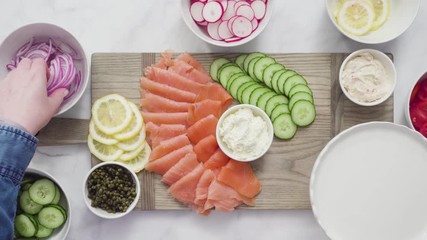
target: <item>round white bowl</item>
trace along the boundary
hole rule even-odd
[[[103,162],[93,167],[88,173],[85,178],[85,180],[83,186],[83,194],[86,205],[91,211],[91,212],[100,217],[107,219],[114,219],[122,217],[126,215],[132,211],[135,207],[139,199],[140,195],[140,185],[139,180],[136,174],[125,165],[121,163],[115,162]],[[122,167],[128,171],[131,175],[135,183],[136,191],[136,196],[134,200],[125,212],[119,213],[110,213],[100,208],[96,208],[91,206],[92,199],[91,201],[88,196],[88,191],[86,185],[90,174],[96,169],[103,166],[107,166],[108,165],[117,165]]]
[[[310,182],[310,199],[314,215],[320,225],[331,240],[420,240],[425,239],[427,231],[427,164],[427,140],[418,133],[405,126],[387,122],[371,122],[354,126],[342,132],[332,139],[319,154],[312,171]]]
[[[76,38],[68,31],[58,26],[47,23],[36,23],[32,24],[26,25],[14,31],[4,40],[0,46],[0,80],[6,76],[8,72],[5,66],[14,58],[18,49],[25,44],[28,43],[31,38],[34,37],[34,42],[47,41],[51,38],[54,42],[58,42],[66,44],[74,50],[76,54],[75,59],[80,59],[74,62],[76,69],[81,72],[82,80],[80,87],[74,95],[66,102],[61,105],[56,116],[65,112],[75,105],[79,100],[83,94],[88,84],[89,79],[87,59],[84,50]]]
[[[218,122],[216,130],[216,136],[218,144],[220,148],[226,155],[235,160],[243,162],[248,162],[256,160],[262,157],[269,149],[272,144],[274,137],[273,126],[271,121],[267,114],[259,108],[255,106],[247,104],[240,104],[232,107],[223,113]],[[226,118],[231,114],[243,108],[247,108],[251,110],[254,116],[259,116],[267,123],[268,140],[265,144],[264,149],[257,155],[253,156],[249,158],[245,158],[243,159],[238,156],[235,156],[233,153],[222,140],[219,130],[225,118]]]
[[[416,130],[415,127],[412,122],[410,112],[410,102],[412,93],[414,89],[418,82],[425,81],[427,81],[427,72],[426,72],[416,81],[415,81],[411,87],[408,95],[407,98],[405,105],[405,114],[406,120],[410,128]]]
[[[372,49],[361,49],[350,54],[343,62],[340,68],[339,75],[339,81],[341,89],[347,98],[348,98],[353,102],[359,105],[364,106],[373,106],[381,104],[385,101],[391,96],[394,91],[396,84],[396,80],[397,76],[396,71],[394,64],[388,56],[382,52]],[[386,72],[388,76],[388,80],[392,86],[388,94],[385,95],[381,98],[373,102],[363,102],[359,101],[351,96],[344,87],[342,83],[342,73],[345,67],[348,62],[359,55],[366,52],[370,53],[373,57],[381,62],[384,67]]]
[[[272,0],[267,2],[267,6],[266,13],[264,17],[259,23],[257,29],[253,32],[249,36],[238,41],[232,42],[227,42],[215,40],[210,37],[206,31],[206,27],[202,27],[196,24],[191,16],[190,11],[191,0],[181,0],[181,10],[182,16],[186,24],[193,33],[201,39],[210,44],[223,47],[232,47],[242,45],[254,39],[264,30],[271,18],[272,12],[273,11]]]
[[[48,173],[44,171],[32,168],[27,168],[26,172],[24,173],[27,175],[32,175],[36,177],[37,178],[47,178],[54,182],[57,185],[61,192],[61,198],[59,204],[60,205],[66,210],[67,214],[67,218],[65,223],[54,231],[51,236],[45,239],[52,240],[62,240],[66,239],[67,236],[71,225],[71,207],[68,196],[67,195],[59,182],[53,176]]]
[[[358,36],[348,33],[341,28],[337,23],[335,16],[335,12],[337,12],[338,8],[337,4],[338,0],[325,0],[327,11],[330,18],[333,23],[340,32],[346,36],[358,42],[369,44],[377,44],[387,42],[392,40],[396,38],[406,31],[412,23],[417,15],[420,3],[420,0],[390,0],[390,14],[388,19],[381,28],[375,31],[372,31],[362,36]]]

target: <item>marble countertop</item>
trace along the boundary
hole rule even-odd
[[[427,69],[427,34],[424,23],[427,6],[426,2],[421,1],[420,11],[412,26],[400,37],[388,43],[376,45],[367,45],[354,42],[341,34],[333,25],[327,15],[323,1],[300,1],[277,1],[271,21],[262,34],[251,42],[243,46],[232,48],[223,48],[211,46],[198,38],[188,29],[181,17],[179,0],[163,0],[159,1],[139,0],[116,1],[112,0],[36,0],[30,1],[16,0],[14,1],[0,1],[0,41],[4,40],[11,32],[23,25],[38,22],[52,23],[63,27],[73,33],[86,50],[88,60],[94,52],[158,52],[171,49],[177,52],[186,51],[190,52],[253,51],[294,53],[333,52],[350,52],[363,48],[371,48],[393,53],[398,75],[398,80],[395,92],[395,123],[406,124],[404,117],[404,105],[411,86]],[[39,147],[30,166],[48,171],[58,179],[70,197],[72,208],[72,222],[70,231],[67,239],[178,239],[259,239],[322,240],[327,238],[309,210],[281,211],[261,211],[239,210],[232,213],[215,212],[208,217],[202,217],[190,211],[157,211],[147,212],[135,211],[124,218],[117,220],[104,220],[93,215],[86,207],[82,197],[83,179],[90,167],[90,155],[85,145],[74,145],[55,147]],[[79,103],[63,116],[75,118],[90,118],[90,95],[88,90]]]

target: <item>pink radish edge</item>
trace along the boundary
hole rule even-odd
[[[241,16],[239,16],[233,21],[232,26],[232,33],[234,36],[244,38],[249,36],[253,31],[252,24],[250,20],[245,17]]]
[[[215,22],[222,18],[224,11],[223,7],[220,2],[214,1],[208,1],[204,6],[202,13],[203,18],[208,22]]]
[[[202,12],[205,5],[205,4],[199,1],[198,2],[194,2],[190,7],[190,14],[194,21],[197,23],[205,21],[205,19],[203,17]]]
[[[265,3],[261,0],[256,0],[251,3],[251,8],[253,9],[255,16],[258,20],[260,20],[265,17],[266,11],[266,3]]]

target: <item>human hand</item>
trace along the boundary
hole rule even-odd
[[[52,117],[56,114],[63,99],[68,94],[68,90],[63,88],[58,89],[49,96],[47,94],[47,83],[48,73],[46,63],[41,59],[37,59],[31,60],[26,58],[20,61],[16,69],[12,70],[4,79],[0,81],[0,118],[17,123],[34,135],[49,122]]]

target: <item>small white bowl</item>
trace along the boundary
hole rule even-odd
[[[247,43],[255,38],[264,30],[271,18],[272,13],[273,9],[272,2],[271,0],[267,2],[266,13],[264,17],[259,23],[257,29],[253,32],[249,36],[238,41],[232,42],[228,42],[215,40],[210,37],[206,31],[206,27],[202,27],[196,24],[191,16],[190,11],[191,0],[181,0],[181,10],[182,16],[186,24],[190,29],[193,33],[201,39],[210,44],[223,47],[232,47],[241,45]]]
[[[268,150],[272,144],[274,137],[273,126],[271,121],[267,114],[259,108],[255,106],[247,104],[240,104],[232,107],[223,113],[218,122],[216,130],[216,136],[218,144],[220,148],[226,155],[235,160],[243,162],[248,162],[253,161],[262,157]],[[259,116],[267,123],[268,140],[265,144],[264,149],[257,155],[253,156],[249,158],[242,158],[233,154],[233,151],[227,147],[227,146],[223,141],[220,135],[220,129],[224,121],[230,114],[234,113],[243,108],[247,108],[251,110],[254,116]]]
[[[391,96],[394,91],[396,84],[396,76],[397,76],[395,67],[393,63],[389,57],[384,53],[377,50],[371,49],[361,49],[350,54],[343,62],[340,68],[339,75],[339,81],[341,89],[346,96],[353,102],[359,105],[364,106],[373,106],[381,104],[385,101]],[[342,83],[342,73],[346,65],[349,61],[363,53],[367,53],[366,52],[371,54],[374,58],[380,61],[384,67],[386,72],[388,76],[388,80],[392,86],[388,94],[385,95],[381,98],[373,102],[363,102],[356,99],[351,96],[344,87]]]
[[[85,202],[87,206],[92,212],[93,213],[98,216],[107,219],[114,219],[122,217],[126,215],[132,211],[135,207],[139,199],[140,195],[140,185],[139,180],[136,174],[132,171],[125,165],[121,163],[115,162],[103,162],[93,167],[88,173],[85,178],[85,180],[83,186],[83,194]],[[110,165],[117,165],[122,167],[128,171],[131,175],[134,181],[136,189],[136,196],[134,200],[125,212],[119,213],[110,213],[100,208],[96,208],[91,206],[91,204],[92,200],[88,198],[87,181],[89,177],[89,176],[94,170],[99,168],[103,166],[107,166]]]
[[[54,182],[57,185],[61,192],[61,198],[59,204],[61,206],[66,210],[67,214],[67,218],[65,223],[54,231],[47,239],[52,240],[62,240],[66,239],[67,236],[71,225],[71,207],[68,196],[67,195],[59,182],[53,176],[48,173],[47,172],[32,168],[27,168],[25,175],[35,176],[37,178],[47,178]]]
[[[369,44],[375,44],[384,43],[392,40],[396,38],[406,31],[412,23],[417,15],[420,3],[420,0],[390,0],[390,13],[389,17],[385,23],[378,30],[369,32],[365,35],[361,36],[356,36],[348,33],[341,28],[337,23],[335,16],[335,12],[338,11],[338,0],[325,0],[325,2],[328,14],[331,20],[337,29],[343,34],[353,40],[359,42]]]
[[[413,124],[411,118],[410,112],[410,108],[411,96],[414,89],[417,84],[422,81],[427,81],[427,72],[426,72],[416,81],[415,81],[410,89],[405,105],[405,114],[406,120],[410,128],[416,130],[417,132],[417,130]]]
[[[89,79],[87,59],[84,50],[76,38],[68,31],[58,26],[47,23],[36,23],[32,24],[26,25],[14,31],[4,40],[0,46],[0,81],[6,76],[8,72],[5,66],[10,63],[15,56],[18,49],[29,41],[34,36],[34,42],[47,41],[51,38],[54,42],[58,42],[66,44],[74,50],[76,54],[75,59],[79,59],[78,61],[74,61],[75,66],[82,76],[82,81],[80,87],[74,95],[68,101],[61,105],[59,110],[56,116],[65,112],[75,105],[79,101],[85,90],[88,84]]]

